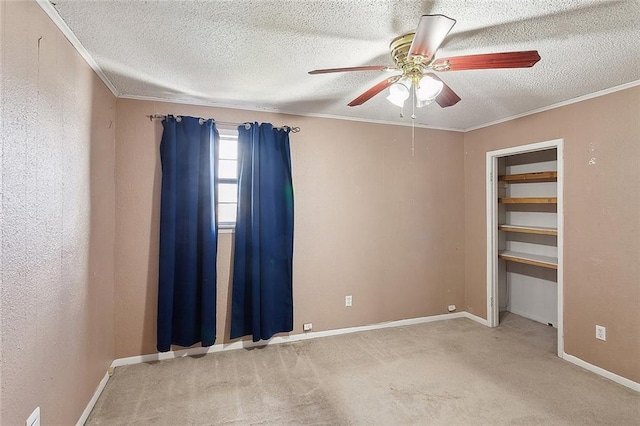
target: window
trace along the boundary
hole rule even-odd
[[[218,225],[223,228],[231,228],[235,226],[237,209],[238,164],[238,134],[236,130],[219,129],[219,152],[218,175],[219,180],[218,185]]]

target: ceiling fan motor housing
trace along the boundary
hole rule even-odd
[[[403,77],[409,78],[416,84],[422,77],[425,70],[429,68],[430,63],[425,63],[424,58],[420,56],[416,56],[412,59],[408,59],[407,57],[415,35],[415,33],[411,32],[397,37],[392,40],[389,46],[391,57],[397,67],[403,71]]]

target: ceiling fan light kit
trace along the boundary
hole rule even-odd
[[[384,80],[369,89],[348,104],[350,106],[357,106],[362,104],[389,87],[388,101],[402,108],[410,95],[414,95],[414,106],[420,108],[436,101],[442,109],[454,105],[462,99],[433,72],[442,72],[478,69],[519,68],[533,67],[541,58],[536,50],[469,55],[436,59],[435,55],[440,46],[455,24],[455,20],[443,15],[423,15],[415,32],[398,36],[391,41],[389,48],[395,67],[377,65],[313,70],[308,74],[318,74],[357,71],[395,71],[401,73]]]
[[[428,75],[426,75],[419,81],[419,85],[414,86],[416,103],[416,107],[420,108],[430,104],[434,101],[441,92],[444,86],[443,81],[437,80]]]
[[[432,103],[440,93],[444,86],[442,82],[426,75],[415,84],[411,79],[404,77],[397,82],[392,84],[389,88],[389,94],[386,99],[393,104],[399,107],[404,107],[404,103],[409,97],[413,88],[415,96],[415,106],[419,108],[423,107]]]
[[[402,108],[404,105],[404,103],[410,94],[411,81],[407,78],[402,78],[396,83],[392,84],[389,88],[389,94],[386,99],[393,104],[397,106]]]

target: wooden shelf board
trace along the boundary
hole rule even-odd
[[[506,250],[499,253],[498,257],[504,260],[537,266],[553,269],[558,269],[557,258],[548,256],[537,255]]]
[[[499,203],[508,204],[557,204],[557,197],[519,197],[517,198],[499,198],[498,201]]]
[[[504,224],[505,225],[499,225],[497,229],[507,232],[512,232],[533,234],[544,235],[548,235],[557,236],[557,228],[540,227],[528,226],[508,225]]]
[[[499,176],[499,181],[515,183],[538,182],[553,182],[557,181],[557,171],[545,171],[543,172],[530,173],[507,175]]]

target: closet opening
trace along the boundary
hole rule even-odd
[[[563,208],[562,199],[563,175],[562,146],[564,142],[560,139],[487,152],[487,319],[490,327],[498,327],[505,316],[511,313],[557,328],[557,355],[563,357],[563,294],[562,271]]]

